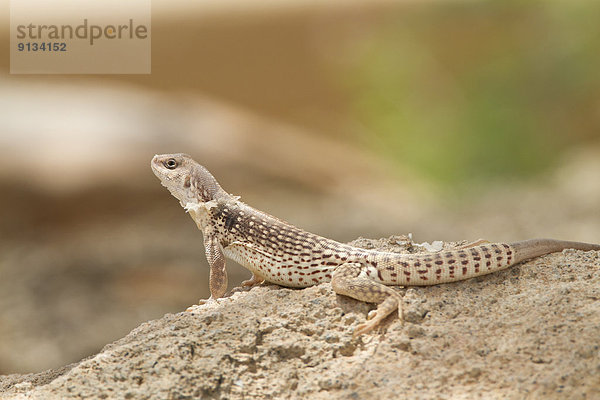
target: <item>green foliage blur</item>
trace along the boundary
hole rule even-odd
[[[353,112],[368,133],[362,139],[377,151],[435,183],[456,186],[477,184],[489,179],[506,180],[532,178],[550,170],[569,146],[600,141],[600,2],[484,2],[477,4],[466,2],[444,5],[412,7],[388,17],[380,29],[361,44],[361,51],[347,79],[353,98]]]

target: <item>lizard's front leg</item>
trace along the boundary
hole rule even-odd
[[[361,301],[372,303],[378,303],[377,309],[369,312],[368,317],[369,321],[358,326],[354,333],[355,337],[368,332],[377,327],[382,320],[395,310],[398,310],[399,317],[401,321],[403,317],[402,312],[402,297],[393,289],[375,281],[363,274],[364,269],[360,263],[346,263],[341,265],[334,271],[331,282],[333,290],[337,293],[348,296]]]
[[[220,247],[218,239],[215,234],[205,233],[204,236],[204,240],[206,257],[208,261],[210,269],[209,280],[209,286],[211,294],[210,298],[208,300],[218,299],[224,295],[227,289],[228,282],[226,268],[226,263],[224,255]],[[207,300],[201,300],[199,304],[203,304]]]

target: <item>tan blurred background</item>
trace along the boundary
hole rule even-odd
[[[207,269],[199,230],[149,170],[149,160],[156,153],[185,151],[209,168],[226,189],[252,205],[309,230],[340,240],[413,233],[415,241],[476,239],[513,240],[543,236],[600,242],[600,5],[596,2],[548,2],[541,4],[440,1],[334,1],[287,1],[280,5],[232,0],[222,1],[153,1],[152,25],[152,75],[9,75],[8,2],[4,1],[0,43],[0,374],[38,371],[76,361],[120,337],[145,320],[180,311],[208,294]],[[230,285],[237,285],[250,274],[230,262]]]

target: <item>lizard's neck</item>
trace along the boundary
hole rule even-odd
[[[182,206],[194,221],[200,230],[204,232],[206,228],[209,224],[211,219],[210,213],[213,208],[218,207],[219,202],[216,200],[212,200],[205,202],[189,202]]]
[[[214,209],[237,205],[239,202],[240,197],[231,195],[226,193],[226,195],[218,198],[203,202],[189,202],[182,205],[186,211],[194,221],[200,230],[201,229],[205,233],[206,228],[212,224],[214,217],[211,213]]]

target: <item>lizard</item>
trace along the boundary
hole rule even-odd
[[[251,286],[267,282],[287,287],[302,288],[330,281],[334,292],[362,301],[377,304],[377,308],[368,313],[366,322],[357,326],[354,335],[358,336],[374,329],[396,309],[402,321],[402,296],[390,286],[424,286],[464,280],[502,270],[529,259],[566,249],[573,249],[587,251],[600,249],[598,244],[548,239],[537,239],[506,243],[492,243],[482,240],[464,246],[432,253],[402,254],[354,247],[303,230],[280,219],[245,204],[240,198],[225,191],[209,171],[185,153],[155,155],[150,163],[153,172],[190,215],[203,235],[206,257],[210,266],[209,278],[210,298],[201,302],[212,301],[224,296],[227,288],[226,258],[233,260],[252,272],[252,278],[242,282],[242,286]]]

